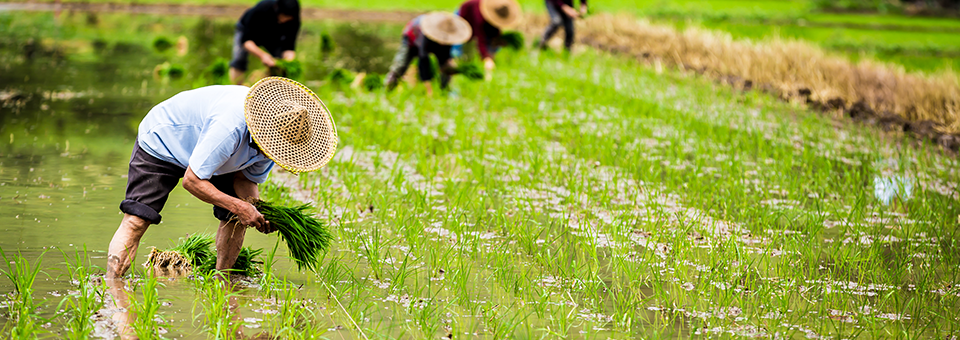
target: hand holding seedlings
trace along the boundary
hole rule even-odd
[[[259,231],[266,233],[265,230],[267,222],[264,217],[252,204],[245,202],[239,204],[239,208],[236,214],[240,223],[245,226],[256,228]]]

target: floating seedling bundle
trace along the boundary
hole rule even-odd
[[[165,251],[153,248],[143,266],[169,270],[186,271],[192,271],[196,273],[206,273],[216,269],[216,252],[212,249],[214,242],[213,236],[205,234],[195,234],[185,238],[181,238],[178,244],[169,250]],[[249,247],[242,248],[232,269],[233,272],[249,276],[255,276],[261,272],[257,266],[263,262],[255,259],[262,253],[262,249],[253,249]]]
[[[209,235],[203,234],[195,234],[185,238],[181,238],[179,243],[174,247],[165,251],[153,248],[147,258],[147,262],[143,265],[158,268],[189,269],[197,267],[212,258],[215,262],[215,253],[210,249],[214,242],[213,238]]]
[[[276,228],[287,245],[290,255],[295,261],[300,269],[306,268],[315,272],[319,265],[321,254],[327,250],[333,238],[329,230],[317,219],[304,213],[311,206],[307,204],[291,207],[283,207],[264,201],[254,201],[254,205],[271,225]]]

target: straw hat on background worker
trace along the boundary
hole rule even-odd
[[[247,126],[254,140],[268,157],[283,168],[294,173],[306,172],[319,169],[331,160],[336,150],[338,139],[335,124],[327,108],[314,92],[298,82],[282,77],[267,77],[254,84],[248,92],[244,110]]]
[[[519,4],[516,0],[481,0],[479,6],[482,18],[496,28],[503,30],[512,28],[519,24],[522,14],[521,8]]]
[[[424,15],[420,20],[421,32],[428,38],[433,41],[443,45],[456,45],[463,44],[471,38],[472,34],[472,30],[469,23],[461,17],[451,13],[436,11]]]

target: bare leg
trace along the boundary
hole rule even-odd
[[[125,214],[119,227],[112,239],[109,246],[108,253],[108,257],[107,270],[105,275],[107,279],[116,279],[122,277],[130,267],[132,261],[135,256],[141,238],[149,226],[149,222],[137,216]]]
[[[235,68],[231,67],[229,70],[230,81],[234,84],[235,84],[239,85],[243,83],[243,77],[245,73],[244,71],[241,71]]]
[[[221,270],[232,269],[235,263],[242,246],[245,234],[246,226],[242,226],[235,222],[227,222],[221,221],[217,232],[215,240],[217,251],[217,258],[216,269]]]

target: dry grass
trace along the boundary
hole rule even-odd
[[[832,55],[809,43],[781,40],[765,42],[736,41],[727,34],[701,29],[688,29],[682,32],[670,27],[657,25],[625,15],[597,14],[577,23],[577,35],[580,42],[600,49],[659,61],[686,69],[690,69],[742,87],[759,87],[772,92],[787,100],[798,100],[815,102],[831,108],[848,108],[861,101],[881,115],[893,113],[913,122],[929,120],[936,124],[936,129],[943,133],[960,134],[960,88],[956,74],[922,75],[908,73],[898,66],[871,61],[865,61],[855,64],[844,58]],[[523,30],[528,34],[539,35],[546,23],[546,16],[527,16]]]

